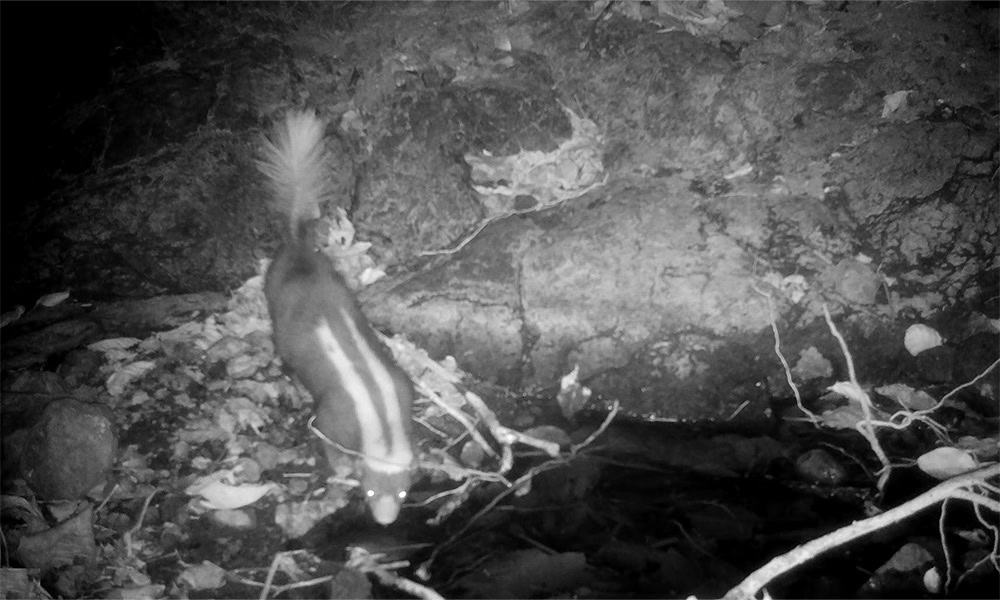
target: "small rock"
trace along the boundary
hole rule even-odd
[[[15,555],[22,564],[30,568],[39,569],[43,576],[56,570],[74,566],[82,567],[94,564],[97,559],[97,548],[93,533],[93,512],[91,507],[87,505],[68,519],[46,530],[26,535],[20,539]]]
[[[847,478],[847,471],[839,462],[823,449],[813,449],[799,456],[795,463],[796,471],[803,479],[818,484],[832,486],[842,484]]]
[[[68,385],[76,387],[98,381],[100,374],[100,369],[104,363],[103,357],[100,353],[84,348],[78,348],[68,353],[60,365],[58,371]]]
[[[20,462],[22,476],[39,496],[48,500],[69,500],[81,498],[90,490],[103,482],[115,459],[117,448],[117,439],[113,423],[104,407],[71,399],[61,399],[52,402],[46,407],[40,419],[28,432]]]

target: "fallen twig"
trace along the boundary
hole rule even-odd
[[[881,530],[922,510],[960,494],[963,499],[968,499],[976,504],[995,509],[996,501],[984,495],[969,490],[982,486],[987,479],[1000,476],[1000,464],[994,464],[946,480],[917,497],[883,513],[854,523],[799,546],[784,554],[774,558],[748,576],[738,585],[725,594],[724,600],[742,600],[756,597],[763,588],[777,577],[812,559],[818,555],[875,531]]]

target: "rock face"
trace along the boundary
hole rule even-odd
[[[753,290],[752,262],[724,225],[706,217],[698,196],[669,179],[645,187],[601,190],[602,201],[590,205],[576,204],[554,214],[540,214],[496,224],[460,253],[391,290],[389,302],[371,305],[371,316],[393,327],[432,334],[413,336],[434,353],[451,354],[473,371],[504,384],[518,387],[550,383],[579,363],[585,374],[625,365],[644,349],[661,372],[683,380],[703,375],[711,357],[727,345],[726,335],[750,335],[767,327],[768,311],[765,298]],[[765,203],[748,199],[755,209],[742,211],[750,218],[767,210]]]
[[[28,251],[9,290],[70,287],[97,295],[112,289],[142,296],[225,287],[243,279],[255,269],[254,247],[273,257],[280,226],[267,220],[267,197],[251,163],[262,127],[290,106],[310,104],[328,119],[329,176],[362,239],[393,276],[361,294],[370,318],[491,381],[524,390],[551,385],[577,364],[598,395],[623,399],[629,412],[687,419],[761,418],[771,397],[791,395],[773,348],[773,321],[790,364],[817,356],[833,365],[832,374],[803,384],[826,386],[844,374],[842,351],[821,318],[826,304],[867,376],[900,370],[902,330],[926,320],[954,343],[986,330],[940,316],[950,310],[996,319],[996,241],[1000,226],[996,186],[998,69],[996,9],[964,4],[778,3],[690,19],[657,2],[655,19],[630,2],[595,16],[581,3],[528,4],[509,11],[483,4],[372,3],[346,8],[318,5],[266,14],[211,6],[149,6],[150,22],[174,24],[134,34],[132,53],[109,54],[109,80],[88,86],[64,112],[24,121],[45,123],[53,172],[74,176],[74,183],[5,220],[4,243]],[[458,252],[426,257],[465,241]]]

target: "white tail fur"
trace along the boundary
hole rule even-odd
[[[277,122],[271,140],[265,139],[263,147],[263,159],[257,162],[258,168],[270,180],[280,211],[289,217],[293,239],[299,235],[299,227],[303,222],[320,217],[319,205],[327,199],[332,191],[328,178],[324,170],[327,154],[323,138],[325,126],[312,110],[302,111],[290,111],[283,122]]]

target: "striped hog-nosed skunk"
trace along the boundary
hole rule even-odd
[[[325,172],[324,123],[311,111],[293,111],[276,124],[272,139],[265,141],[259,168],[270,181],[279,210],[287,216],[290,225],[289,238],[266,272],[265,291],[277,353],[313,396],[315,409],[315,427],[330,440],[323,443],[331,467],[343,448],[356,457],[366,501],[376,522],[386,525],[395,521],[409,488],[413,455],[410,439],[413,386],[375,335],[353,296],[327,256],[313,248],[311,224],[320,215],[319,204],[330,196],[331,186]]]

